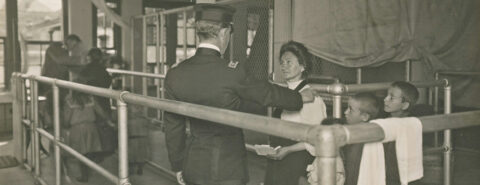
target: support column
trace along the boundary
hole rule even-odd
[[[233,18],[234,23],[234,27],[235,33],[234,31],[233,40],[230,42],[233,42],[233,59],[234,61],[238,61],[242,63],[246,62],[247,40],[248,37],[247,32],[248,34],[247,27],[247,7],[244,5],[239,5],[241,6],[236,6],[236,11]]]
[[[274,38],[274,54],[273,56],[274,62],[274,80],[278,82],[280,81],[284,81],[281,74],[281,70],[275,70],[275,69],[279,69],[279,52],[282,45],[283,44],[292,39],[292,0],[275,0],[274,3]]]
[[[93,30],[92,5],[91,1],[69,0],[67,5],[68,9],[68,26],[69,34],[75,34],[79,36],[82,40],[86,47],[91,47],[95,41],[92,40]]]
[[[133,19],[133,16],[142,15],[143,13],[143,6],[142,1],[132,0],[121,0],[121,16],[124,20],[128,20],[131,25],[132,25],[131,29],[122,29],[121,36],[122,43],[121,50],[121,54],[122,58],[128,62],[131,66],[129,70],[139,71],[143,71],[142,60],[142,52],[143,48],[142,39],[142,23],[141,19]],[[141,80],[138,80],[134,83],[132,83],[131,78],[127,78],[126,84],[139,84],[139,89],[135,90],[135,88],[130,86],[131,90],[134,92],[141,92]]]
[[[19,72],[21,68],[20,49],[18,38],[18,13],[17,0],[5,0],[6,20],[6,32],[5,47],[4,76],[4,80],[5,86],[8,90],[10,87],[10,79],[13,72]]]

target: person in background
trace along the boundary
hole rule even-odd
[[[84,84],[97,87],[104,88],[109,88],[111,84],[111,78],[110,74],[106,71],[106,67],[102,64],[103,52],[97,48],[93,48],[88,51],[87,57],[87,64],[83,67],[79,73],[79,78],[82,78]],[[117,133],[112,127],[107,124],[108,119],[102,119],[102,117],[97,117],[96,123],[99,130],[101,134],[101,140],[103,152],[102,151],[102,156],[107,156],[113,154],[116,148],[117,144]],[[107,115],[111,116],[111,112],[110,99],[108,98],[98,96],[94,96],[94,98],[98,104],[103,110]]]
[[[276,154],[271,155],[267,155],[268,158],[264,185],[293,185],[298,184],[300,177],[305,177],[307,164],[311,164],[314,159],[305,149],[305,144],[290,140],[278,137],[270,136],[269,140],[271,146],[275,148],[280,146]],[[310,88],[307,84],[306,78],[311,70],[312,65],[311,56],[306,47],[301,43],[290,41],[282,46],[280,52],[280,64],[283,75],[286,80],[289,89],[300,91],[305,88]],[[304,104],[302,109],[298,111],[289,111],[278,108],[274,111],[273,116],[285,120],[314,125],[319,124],[326,116],[326,107],[322,97],[316,96],[313,102]]]
[[[348,107],[345,112],[344,112],[347,124],[356,124],[369,122],[371,120],[379,118],[380,112],[383,106],[381,101],[372,93],[368,92],[364,92],[353,95],[349,98],[348,103]],[[345,185],[357,185],[359,174],[360,162],[361,162],[364,143],[360,144],[353,144],[347,145],[343,147],[344,160],[345,172]]]
[[[407,82],[401,81],[393,82],[388,90],[388,93],[384,100],[384,111],[391,117],[406,117],[410,116],[410,111],[414,106],[418,99],[419,93],[417,88],[413,85]],[[395,141],[383,143],[384,147],[385,156],[386,184],[389,185],[400,185],[400,178],[398,169],[398,165],[396,152]]]
[[[246,107],[253,107],[254,102],[257,106],[273,106],[282,107],[288,110],[299,110],[303,105],[303,101],[313,101],[313,90],[306,90],[301,93],[263,81],[251,81],[246,77],[243,64],[236,61],[229,61],[221,57],[227,48],[232,31],[232,19],[235,9],[229,6],[214,4],[196,4],[195,9],[196,31],[200,41],[194,56],[180,63],[169,70],[165,79],[165,95],[167,99],[231,110],[242,111],[247,111]],[[241,129],[205,120],[191,118],[165,111],[165,139],[167,146],[168,155],[172,169],[177,175],[177,180],[180,184],[199,185],[245,185],[248,181],[247,156],[242,128]],[[190,123],[189,138],[186,133],[186,124],[187,118]]]
[[[67,96],[64,102],[62,128],[65,128],[63,137],[68,145],[91,160],[97,163],[102,159],[99,154],[102,150],[102,145],[101,145],[99,132],[95,123],[96,117],[101,117],[106,120],[110,119],[109,117],[99,105],[93,97],[84,93],[76,91],[72,91],[72,93]],[[80,172],[80,176],[76,178],[77,181],[82,182],[88,182],[90,170],[88,166],[80,162],[79,166]]]
[[[150,159],[150,152],[148,134],[148,130],[149,120],[143,116],[143,107],[139,105],[129,104],[128,127],[128,146],[129,150],[128,154],[129,162],[129,173],[134,174],[136,169],[136,174],[141,175],[143,174],[143,166],[145,165],[146,161]]]

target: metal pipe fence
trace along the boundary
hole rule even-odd
[[[335,184],[335,158],[340,147],[346,144],[381,141],[385,136],[381,128],[375,124],[365,124],[338,126],[326,126],[318,125],[314,126],[255,115],[176,101],[160,99],[141,95],[88,86],[71,82],[36,76],[28,76],[15,73],[12,78],[18,82],[12,90],[15,93],[22,90],[24,79],[52,85],[54,91],[55,117],[55,132],[53,136],[47,133],[42,129],[36,127],[35,119],[30,116],[24,123],[29,123],[34,133],[42,135],[55,142],[57,156],[60,156],[58,148],[65,150],[115,183],[123,185],[129,184],[128,179],[128,173],[126,113],[126,105],[131,103],[171,112],[191,117],[215,122],[244,129],[252,130],[267,134],[299,141],[309,142],[316,147],[319,170],[318,174],[320,180],[319,184]],[[60,141],[59,137],[58,102],[58,87],[70,89],[86,93],[118,100],[119,132],[119,173],[118,177],[108,173],[101,167],[79,154]],[[445,104],[445,113],[450,115],[442,115],[428,116],[419,118],[423,124],[424,132],[432,132],[446,129],[447,136],[450,129],[461,128],[479,125],[480,111],[449,114],[450,110],[450,87],[447,83],[445,96],[447,100]],[[448,135],[445,139],[445,146],[444,159],[451,159],[451,143]],[[444,161],[445,170],[444,183],[449,185],[451,168],[449,160]],[[61,173],[58,165],[59,161],[55,160],[56,165],[57,184],[59,184],[58,177]],[[35,93],[31,93],[31,100],[38,98]],[[13,116],[20,116],[25,114],[16,112]],[[427,85],[432,83],[418,83],[417,85]],[[33,167],[37,167],[40,163],[34,162]],[[39,147],[32,147],[37,153]],[[372,88],[379,88],[373,84]],[[27,100],[22,99],[23,103]]]

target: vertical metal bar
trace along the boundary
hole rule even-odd
[[[268,31],[268,78],[269,78],[273,81],[275,81],[274,66],[274,12],[272,8],[269,8],[269,12]],[[269,117],[272,117],[273,111],[272,107],[270,107],[267,109],[267,113]]]
[[[318,171],[317,172],[318,181],[318,185],[332,185],[336,184],[336,160],[338,147],[336,145],[333,133],[319,133],[319,139],[322,141],[316,143],[315,147],[316,149],[316,163]],[[326,139],[330,137],[333,138]],[[320,139],[322,137],[324,139]],[[331,131],[333,130],[328,130]]]
[[[121,86],[122,86],[121,90],[125,90],[126,88],[126,75],[124,74],[122,74],[121,78],[122,82]]]
[[[342,114],[341,105],[341,95],[335,95],[331,96],[333,97],[333,117],[336,118],[341,118]]]
[[[434,102],[434,92],[433,87],[429,87],[428,90],[428,104],[432,106],[433,106]],[[438,146],[439,137],[438,139],[439,135],[438,132],[434,132],[433,135],[433,145],[434,147],[438,147],[439,145]]]
[[[161,41],[162,43],[161,36],[161,29],[160,25],[161,19],[160,15],[157,15],[156,18],[156,49],[155,47],[156,55],[156,72],[160,74],[161,74]],[[161,94],[160,90],[161,80],[159,79],[154,79],[156,86],[156,96],[157,98],[161,98]],[[160,119],[161,115],[161,110],[157,110],[157,119]]]
[[[184,23],[183,28],[184,28],[183,31],[183,46],[184,56],[184,60],[186,60],[188,56],[187,51],[187,46],[188,42],[187,37],[187,12],[185,9],[183,12],[183,25]]]
[[[434,113],[437,114],[439,110],[438,111],[439,107],[439,87],[435,86],[434,91],[434,103],[433,101],[434,107],[433,107],[434,109]],[[437,71],[435,74],[435,80],[439,80],[439,74]]]
[[[18,79],[22,82],[20,82],[21,84],[21,91],[22,95],[21,93],[22,99],[22,119],[25,119],[27,116],[27,108],[26,104],[27,100],[26,89],[25,79],[22,78]]]
[[[405,81],[411,81],[411,60],[407,60],[405,64]]]
[[[33,112],[33,120],[32,124],[33,126],[34,138],[32,138],[34,150],[34,154],[35,168],[34,167],[35,174],[35,178],[39,178],[40,176],[40,153],[39,149],[40,141],[39,133],[37,131],[38,125],[39,127],[38,108],[38,83],[36,80],[32,80],[31,92],[33,96],[32,102]]]
[[[166,74],[167,72],[167,66],[168,68],[166,61],[166,27],[165,29],[166,21],[165,14],[160,14],[161,21],[160,19],[161,27],[161,56],[162,70],[161,74]],[[165,92],[164,83],[164,79],[161,79],[160,82],[161,87],[160,88],[160,94],[161,98],[165,98]],[[160,118],[157,118],[163,120],[164,111],[162,110],[160,110]]]
[[[362,82],[362,70],[360,67],[356,69],[356,82],[357,84],[361,84]]]
[[[147,56],[148,52],[147,35],[147,16],[143,16],[145,17],[142,17],[143,25],[142,23],[143,29],[142,28],[143,33],[142,38],[143,39],[142,44],[143,44],[142,63],[142,72],[147,72],[147,67],[148,61],[147,63],[148,58]],[[142,95],[146,96],[148,95],[147,82],[147,78],[143,77],[141,77],[142,81]],[[144,107],[144,115],[147,116],[148,116],[148,107]]]
[[[29,143],[30,147],[30,155],[31,153],[30,159],[29,161],[31,166],[35,168],[37,166],[33,165],[35,164],[34,157],[35,156],[34,151],[34,140],[35,136],[34,136],[33,117],[33,113],[35,110],[33,103],[34,96],[33,89],[33,80],[29,79],[30,91],[30,108],[29,119],[31,124],[30,125],[30,139]]]
[[[452,167],[451,161],[452,157],[452,149],[451,134],[451,130],[445,130],[444,133],[444,185],[450,185],[452,181],[451,177],[452,177],[451,171],[452,171],[451,167]],[[452,87],[447,84],[444,88],[444,114],[450,114],[451,112],[451,88]]]
[[[54,129],[54,136],[55,142],[54,140],[55,147],[54,145],[55,159],[55,184],[57,185],[61,185],[61,157],[60,148],[58,144],[56,143],[60,142],[61,138],[60,133],[60,116],[59,89],[58,87],[55,83],[52,87],[53,95],[53,109]]]
[[[118,147],[119,155],[119,185],[122,185],[129,184],[128,173],[128,143],[127,122],[127,104],[121,100],[117,100],[118,120],[118,143],[119,149]]]
[[[26,119],[27,117],[27,110],[26,106],[27,98],[26,92],[25,79],[19,77],[21,92],[22,101],[21,99],[22,112],[22,116],[20,120],[22,121],[21,127],[22,139],[22,163],[26,162],[28,157],[27,154],[27,140],[26,142],[27,134],[27,130],[24,124],[23,123],[23,119]]]

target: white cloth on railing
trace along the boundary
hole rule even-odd
[[[383,146],[382,142],[396,141],[395,145],[400,179],[402,185],[405,185],[412,181],[419,179],[423,176],[422,128],[420,120],[414,117],[409,117],[405,118],[393,118],[372,120],[371,122],[379,125],[383,130],[385,134],[385,139],[381,142],[365,144],[362,155],[362,160],[360,166],[358,185],[385,185],[385,162]]]
[[[384,151],[382,142],[376,142],[374,143],[366,143],[363,148],[361,161],[360,163],[358,180],[357,185],[386,185],[385,162]]]

